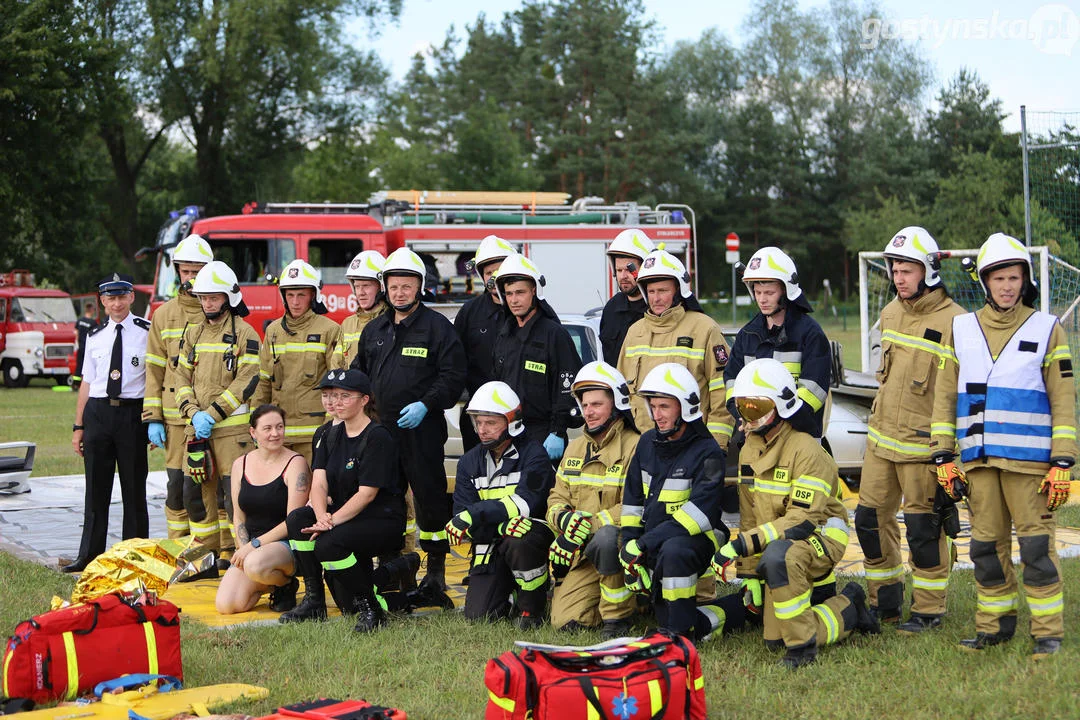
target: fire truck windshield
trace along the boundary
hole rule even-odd
[[[71,300],[66,297],[16,297],[12,299],[11,322],[43,322],[72,323],[76,321],[76,316]]]

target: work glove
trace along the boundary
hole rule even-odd
[[[424,403],[420,401],[416,401],[404,407],[401,411],[400,416],[397,422],[398,427],[406,429],[413,429],[420,425],[429,410]]]
[[[1070,495],[1071,479],[1071,463],[1066,460],[1054,461],[1040,485],[1039,492],[1047,494],[1047,509],[1053,511],[1066,503]]]
[[[630,573],[636,573],[636,569],[641,565],[644,553],[644,549],[640,545],[639,541],[635,539],[631,539],[624,544],[620,551],[619,560],[625,572]]]
[[[745,543],[740,536],[720,547],[714,556],[711,562],[711,568],[716,575],[726,582],[727,578],[728,568],[734,564],[737,558],[745,554]]]
[[[149,442],[160,448],[164,448],[166,444],[166,436],[164,424],[160,422],[150,422],[147,427]]]
[[[965,474],[960,470],[955,461],[955,455],[951,453],[939,453],[933,457],[936,469],[937,482],[953,500],[959,500],[968,493]]]
[[[650,594],[652,586],[652,579],[650,571],[643,566],[638,565],[631,571],[624,572],[624,586],[631,592],[643,594]]]
[[[549,563],[551,567],[551,573],[557,580],[567,575],[581,546],[566,535],[561,535],[554,540],[549,549]]]
[[[590,519],[593,514],[581,511],[567,511],[560,514],[558,523],[563,535],[579,546],[584,544],[587,540],[592,531],[592,525]]]
[[[520,538],[525,536],[532,528],[532,519],[527,516],[518,516],[498,525],[497,531],[500,535],[508,537]]]
[[[759,617],[762,615],[764,602],[763,597],[763,593],[764,585],[762,579],[752,578],[748,578],[744,580],[743,589],[743,601],[747,612]]]
[[[203,439],[188,441],[186,458],[187,474],[195,484],[201,484],[213,476],[213,459],[208,440]]]
[[[466,538],[470,537],[470,531],[473,520],[468,510],[464,510],[456,515],[446,524],[445,529],[450,545],[456,545],[461,544]]]
[[[550,433],[543,442],[543,446],[548,455],[549,459],[553,461],[559,460],[562,456],[566,445],[566,441],[554,433]]]
[[[195,432],[196,439],[205,439],[211,436],[212,429],[216,422],[213,416],[209,413],[205,411],[199,411],[192,417],[191,424]]]

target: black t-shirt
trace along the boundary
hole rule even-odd
[[[381,425],[373,422],[358,436],[350,437],[346,434],[344,422],[328,430],[315,450],[313,460],[313,469],[326,471],[331,504],[328,510],[334,512],[345,504],[361,486],[378,488],[376,496],[355,518],[360,519],[389,518],[405,518],[404,483],[399,472],[397,447],[389,431]]]

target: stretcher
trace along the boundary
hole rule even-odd
[[[23,720],[77,720],[82,718],[98,720],[126,720],[130,717],[140,720],[167,720],[177,715],[186,713],[206,715],[210,709],[216,708],[238,701],[263,699],[269,695],[268,689],[251,685],[236,683],[228,683],[208,686],[180,689],[167,692],[154,692],[148,695],[140,693],[123,693],[118,696],[104,695],[102,701],[85,704],[67,704],[17,714]]]

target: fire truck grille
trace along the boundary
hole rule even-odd
[[[45,357],[50,359],[65,358],[74,353],[74,345],[68,344],[62,345],[47,345],[45,349]]]

